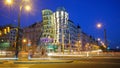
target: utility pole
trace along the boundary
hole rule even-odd
[[[104,29],[104,40],[106,47],[107,49],[108,47],[107,38],[106,29]]]

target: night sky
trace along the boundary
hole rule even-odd
[[[91,35],[97,39],[98,38],[102,38],[100,39],[104,40],[104,35],[103,30],[106,29],[107,31],[107,39],[111,48],[116,48],[114,47],[118,46],[120,47],[120,14],[120,0],[32,0],[32,10],[31,12],[27,12],[24,10],[22,11],[21,20],[21,26],[23,27],[28,26],[32,24],[37,21],[41,21],[42,19],[41,10],[44,9],[50,9],[54,11],[56,11],[57,7],[64,7],[69,14],[70,18],[69,19],[73,21],[76,25],[79,24],[84,32],[88,34],[89,35]],[[0,25],[3,25],[11,23],[12,24],[17,24],[17,19],[18,11],[17,7],[13,6],[9,7],[3,3],[4,0],[0,0]],[[101,29],[98,29],[96,26],[96,24],[99,22],[103,23],[101,24],[103,25]]]

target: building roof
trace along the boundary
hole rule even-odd
[[[11,24],[7,24],[9,25],[4,25],[0,26],[0,30],[1,30],[7,27],[13,28],[17,28]]]
[[[57,11],[66,11],[64,7],[59,7],[58,6]]]
[[[80,25],[76,25],[78,26],[76,27],[80,29],[81,28]]]
[[[41,24],[42,22],[43,21],[39,22],[36,22],[33,24],[29,26],[28,27],[28,28],[32,28],[36,26],[37,24]]]
[[[69,22],[74,23],[72,20],[68,20]]]

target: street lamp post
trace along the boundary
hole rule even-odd
[[[22,43],[22,50],[25,51],[26,51],[26,47],[27,39],[25,37],[22,41],[23,45]]]
[[[24,5],[22,4],[27,1],[28,3],[28,0],[22,0],[19,5],[19,9],[18,18],[18,25],[17,29],[18,27],[17,36],[16,42],[17,40],[16,45],[17,45],[16,48],[16,52],[15,53],[17,59],[19,51],[20,44],[19,46],[20,42],[20,36],[19,38],[20,34],[20,29],[21,17],[22,10]],[[30,11],[30,6],[26,5],[28,6],[25,6],[25,9],[28,11]]]
[[[105,30],[104,28],[104,38],[106,47],[108,47],[107,40],[106,28]]]
[[[19,10],[20,10],[18,14],[18,25],[17,30],[17,34],[16,38],[17,36],[16,41],[16,49],[15,53],[16,59],[18,57],[19,49],[20,39],[19,38],[20,34],[19,36],[20,32],[20,24],[21,20],[20,22],[21,18],[20,20],[22,9],[22,5],[20,3]]]
[[[16,42],[16,46],[15,57],[18,58],[19,49],[20,45],[19,47],[20,42],[20,38],[19,40],[20,36],[19,38],[20,34],[20,28],[21,16],[22,10],[24,5],[25,5],[24,2],[29,2],[31,0],[22,0],[19,2],[18,3],[19,10],[18,15],[18,24],[17,29]],[[6,2],[5,0],[6,4],[10,5],[14,4],[12,3],[16,1],[13,0],[6,0]],[[25,6],[25,9],[28,11],[32,10],[31,9],[30,6],[26,5],[28,6]]]
[[[106,30],[104,27],[104,42],[106,46],[107,49],[108,46],[107,41],[107,37]],[[101,28],[102,26],[101,22],[100,24],[99,22],[97,25],[97,28]]]

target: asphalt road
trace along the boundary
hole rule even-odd
[[[18,65],[14,64],[6,64],[0,65],[0,68],[119,68],[120,66],[120,64],[116,64],[106,63],[83,63],[79,62],[77,63],[68,63],[54,64],[16,64]]]
[[[0,68],[120,68],[120,58],[113,58],[115,59],[111,58],[90,58],[88,59],[74,60],[73,62],[69,63],[47,63],[33,64],[0,64]]]

